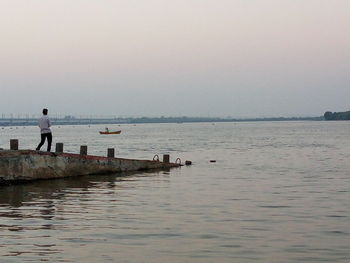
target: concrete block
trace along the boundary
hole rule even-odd
[[[107,157],[110,158],[115,158],[115,149],[113,148],[108,148],[107,153]]]
[[[87,146],[86,145],[82,145],[81,147],[80,145],[80,155],[86,156],[87,154]]]
[[[58,153],[63,153],[63,145],[64,147],[63,143],[56,143],[56,147],[55,152]]]
[[[18,139],[11,139],[10,142],[10,150],[18,150],[18,146],[19,144]]]
[[[170,161],[170,155],[168,154],[164,154],[163,157],[163,162],[165,163],[169,163]]]

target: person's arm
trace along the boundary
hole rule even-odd
[[[49,118],[48,121],[48,127],[51,127],[51,123]]]

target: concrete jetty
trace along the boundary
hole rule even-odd
[[[145,160],[114,158],[114,149],[108,149],[108,157],[88,155],[86,147],[81,147],[81,154],[76,154],[60,152],[51,153],[47,152],[28,150],[16,150],[17,145],[13,142],[12,143],[15,149],[9,150],[0,150],[0,184],[5,184],[42,179],[48,179],[68,177],[83,175],[89,175],[106,174],[133,171],[137,171],[155,169],[167,169],[181,166],[180,162],[174,163],[170,163],[168,154],[163,156],[163,161],[155,160]]]

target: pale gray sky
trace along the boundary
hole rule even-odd
[[[0,0],[0,113],[40,113],[43,107],[48,107],[52,114],[147,116],[209,116],[255,117],[274,116],[321,116],[326,110],[341,111],[350,109],[350,0],[344,0],[114,0]]]

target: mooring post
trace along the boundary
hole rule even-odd
[[[110,158],[115,158],[115,149],[113,148],[108,148],[107,153],[107,157]]]
[[[63,153],[63,143],[56,143],[56,147],[55,152],[58,153]]]
[[[168,154],[164,154],[163,157],[163,162],[165,163],[169,163],[170,161],[170,155]]]
[[[82,145],[81,147],[80,145],[80,155],[87,155],[87,146],[86,145]]]
[[[11,139],[10,142],[10,150],[18,150],[18,146],[19,144],[18,139]]]

